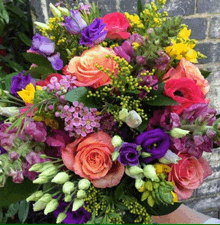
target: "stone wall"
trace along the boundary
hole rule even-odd
[[[212,72],[208,79],[211,85],[211,90],[209,94],[212,103],[217,109],[220,114],[220,0],[167,0],[167,4],[165,8],[168,12],[170,16],[179,15],[184,16],[184,21],[192,30],[191,38],[199,39],[196,49],[206,55],[209,58],[200,60],[200,67],[212,71]],[[205,158],[209,161],[214,172],[212,176],[209,177],[199,189],[195,191],[193,197],[185,202],[188,206],[213,217],[220,218],[220,149],[214,149],[212,154],[205,154]],[[102,15],[110,12],[119,11],[132,13],[136,13],[136,0],[94,0],[102,10]],[[49,13],[49,2],[56,3],[56,0],[38,0],[40,1],[31,0],[32,4],[35,8],[38,16],[38,21],[47,21]],[[147,3],[151,0],[142,0],[143,3]],[[83,0],[87,3],[92,0]],[[68,0],[69,2],[73,2],[73,0]]]

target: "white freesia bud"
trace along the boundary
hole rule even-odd
[[[144,186],[145,182],[141,179],[136,179],[135,182],[135,186],[138,191],[140,188]]]
[[[170,150],[168,150],[165,155],[161,158],[160,157],[159,162],[163,163],[164,164],[169,164],[173,163],[174,164],[178,164],[178,163],[182,158],[178,156],[178,155],[174,153]]]
[[[126,122],[128,126],[132,128],[136,128],[141,125],[142,121],[142,119],[138,113],[134,110],[131,110],[128,115],[125,122]]]
[[[61,13],[63,16],[71,16],[70,11],[66,8],[65,8],[58,6],[57,8]]]
[[[154,166],[150,164],[149,164],[145,166],[144,169],[144,173],[145,177],[151,179],[153,181],[159,181],[159,179],[156,173],[156,170]]]
[[[75,199],[73,204],[72,211],[76,211],[81,207],[84,205],[84,200],[82,199]]]
[[[87,195],[85,191],[83,190],[78,190],[77,195],[78,200],[79,199],[82,199],[86,198]]]
[[[43,171],[40,175],[41,176],[50,176],[51,174],[51,176],[55,175],[58,171],[56,167],[54,165],[48,168],[48,169]]]
[[[67,181],[69,180],[69,175],[65,172],[59,172],[52,180],[51,182],[59,184],[63,184]]]
[[[129,169],[130,174],[133,176],[133,175],[137,175],[143,173],[143,169],[139,168],[141,167],[135,166],[131,166]]]
[[[173,128],[169,133],[172,137],[176,139],[185,137],[186,135],[190,133],[190,131],[181,129],[179,128]]]
[[[56,210],[56,209],[59,205],[59,203],[57,199],[52,199],[46,206],[45,211],[44,209],[44,214],[47,215],[47,214],[52,212]]]
[[[37,163],[37,164],[32,165],[29,170],[30,171],[38,172],[39,170],[43,168],[43,165],[41,163]]]
[[[127,109],[123,108],[124,109],[120,110],[119,115],[119,119],[125,122],[127,117],[128,117],[129,114]]]
[[[11,117],[19,114],[20,113],[19,108],[15,107],[1,107],[0,105],[0,115],[7,117]]]
[[[57,224],[63,222],[63,221],[67,216],[67,214],[63,212],[59,213],[59,214],[56,220],[56,222]]]
[[[62,17],[62,15],[60,11],[51,3],[49,5],[51,11],[55,18],[56,17]]]
[[[118,152],[120,151],[115,151],[114,153],[113,151],[112,157],[112,161],[118,160],[117,159],[120,153]]]
[[[140,179],[144,177],[143,173],[142,173],[135,175],[131,175],[129,169],[127,168],[125,168],[125,174],[128,176],[133,178],[134,179]]]
[[[41,176],[39,177],[32,182],[38,184],[43,184],[48,182],[49,180],[49,178],[45,176]]]
[[[78,188],[82,190],[87,190],[90,186],[91,182],[87,179],[83,179],[79,181],[78,184]]]
[[[66,202],[70,202],[72,199],[72,195],[66,194],[64,198],[65,203]]]
[[[42,191],[39,191],[35,192],[27,198],[26,199],[27,202],[32,201],[37,201],[43,196],[43,192]]]
[[[63,193],[68,194],[70,194],[74,189],[74,183],[69,181],[65,182],[62,188],[63,192]]]
[[[123,142],[122,138],[118,135],[114,135],[116,136],[113,136],[112,141],[112,145],[115,147],[120,147],[121,146]]]
[[[38,28],[47,29],[49,29],[49,26],[47,24],[35,21],[34,24],[38,26]]]
[[[33,210],[34,212],[39,211],[45,209],[45,208],[47,205],[47,203],[38,201],[37,202],[33,204]]]
[[[43,195],[39,200],[39,201],[47,203],[51,201],[52,199],[52,195],[47,193]]]

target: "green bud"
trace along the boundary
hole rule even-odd
[[[153,181],[159,181],[159,179],[156,173],[156,170],[154,166],[150,164],[149,164],[145,166],[144,169],[144,173],[145,177],[151,179]]]
[[[68,194],[70,194],[74,189],[74,184],[75,183],[69,181],[65,182],[62,189],[63,191],[63,193]]]
[[[75,199],[73,204],[72,211],[76,211],[81,207],[84,205],[84,200],[82,199]]]
[[[153,185],[151,181],[149,180],[145,182],[145,188],[150,191],[154,190],[153,189]]]
[[[47,203],[51,201],[52,197],[52,195],[47,193],[43,195],[39,200],[40,201]]]
[[[11,117],[19,114],[19,112],[20,112],[18,107],[1,107],[0,105],[0,115],[7,117]]]
[[[150,195],[150,191],[147,190],[142,193],[141,201],[145,201],[148,197]]]
[[[48,168],[48,169],[43,171],[40,175],[41,176],[52,176],[56,174],[57,174],[58,171],[56,167],[54,165]]]
[[[38,201],[37,202],[33,204],[33,210],[34,212],[39,211],[45,209],[45,208],[47,205],[47,203]]]
[[[49,158],[48,157],[48,156],[44,154],[42,154],[39,156],[43,159]]]
[[[137,175],[143,173],[143,169],[139,168],[141,167],[135,166],[131,166],[129,169],[129,170],[130,175],[134,176],[132,175]]]
[[[124,122],[125,122],[128,115],[128,109],[122,108],[124,109],[120,110],[119,115],[119,119],[123,121]]]
[[[70,202],[72,199],[72,195],[66,194],[64,198],[65,203],[66,202]]]
[[[56,220],[56,222],[57,224],[63,222],[64,219],[66,218],[67,214],[63,212],[59,213],[59,214]]]
[[[31,171],[37,172],[44,167],[43,166],[41,163],[37,163],[37,164],[32,165],[30,169],[28,170]]]
[[[68,55],[68,56],[72,56],[72,52],[68,49],[66,49],[66,51]]]
[[[39,177],[32,182],[35,184],[44,184],[48,182],[49,180],[49,178],[45,176],[41,176]]]
[[[4,187],[4,186],[6,182],[6,177],[3,173],[0,177],[0,187]]]
[[[137,151],[141,151],[142,149],[142,148],[139,144],[136,149]]]
[[[27,202],[32,201],[37,201],[43,196],[43,192],[42,191],[39,191],[35,192],[27,198],[26,199]]]
[[[47,215],[47,214],[52,212],[56,210],[56,209],[59,205],[59,203],[57,199],[52,199],[46,206],[45,211],[44,209],[44,214]]]
[[[78,188],[82,190],[87,190],[90,186],[91,182],[87,179],[83,179],[79,181],[78,184]]]
[[[63,16],[71,16],[70,11],[66,8],[65,8],[58,6],[57,9],[61,12]]]
[[[116,161],[120,153],[118,152],[120,151],[115,151],[114,153],[113,151],[112,157],[112,161]]]
[[[114,135],[116,136],[113,136],[112,141],[112,145],[115,147],[120,147],[121,146],[123,142],[122,138],[118,135]]]
[[[47,24],[35,21],[34,24],[38,26],[40,28],[45,29],[49,29],[48,25]]]
[[[146,158],[151,157],[151,154],[146,152],[142,152],[141,155],[142,158]]]
[[[190,133],[190,131],[181,129],[179,128],[173,128],[169,133],[172,137],[176,139],[185,137],[186,135]]]
[[[3,170],[1,168],[0,171],[0,175],[3,174]]]
[[[59,172],[52,180],[51,182],[59,184],[63,184],[67,181],[69,180],[69,175],[65,172]]]
[[[77,195],[78,200],[79,199],[83,199],[87,197],[87,195],[85,191],[83,190],[78,190]]]
[[[136,179],[135,182],[135,186],[138,191],[140,188],[144,186],[145,182],[141,179]]]
[[[155,202],[152,196],[150,195],[149,194],[147,201],[150,206],[153,207]]]
[[[49,168],[55,166],[51,163],[47,163],[46,165],[45,163],[41,169],[40,168],[38,172],[42,173],[43,171],[49,169]]]
[[[62,15],[60,11],[51,3],[49,5],[51,11],[55,18],[56,17],[62,17]]]
[[[153,188],[156,189],[158,189],[159,185],[159,183],[154,182],[153,184]]]

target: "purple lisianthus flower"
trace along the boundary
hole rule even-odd
[[[158,128],[159,129],[156,129],[144,132],[136,137],[136,143],[137,145],[141,145],[142,149],[142,152],[146,152],[151,154],[151,157],[145,158],[141,158],[141,162],[142,161],[146,164],[156,159],[162,158],[166,153],[168,150],[170,146],[170,139],[168,135],[165,132]]]
[[[32,74],[25,75],[23,74],[27,71],[23,71],[23,73],[20,72],[18,75],[13,76],[11,80],[11,84],[10,93],[15,96],[18,97],[18,96],[17,92],[22,90],[23,89],[31,82],[32,82],[31,75]]]
[[[134,55],[134,50],[132,46],[131,42],[130,42],[127,40],[123,42],[122,46],[118,46],[114,48],[115,53],[119,56],[123,58],[129,63],[130,63]]]
[[[185,137],[177,139],[172,137],[170,137],[171,143],[171,147],[169,148],[175,152],[175,153],[184,152],[184,151],[186,147],[186,143],[188,138],[186,135]]]
[[[4,148],[0,146],[0,155],[6,153],[7,152]]]
[[[105,31],[106,24],[104,24],[102,20],[98,18],[96,18],[91,25],[90,25],[82,31],[82,36],[80,40],[80,45],[85,45],[91,47],[92,47],[100,43],[106,38],[107,32],[108,31]]]
[[[140,164],[139,163],[139,155],[137,149],[137,145],[133,143],[129,143],[125,142],[126,143],[123,143],[120,149],[119,153],[118,160],[121,164],[125,166],[129,165],[131,166]]]
[[[91,216],[91,214],[82,207],[77,210],[78,211],[73,211],[70,209],[66,212],[67,216],[63,221],[64,224],[83,224],[90,220]],[[69,203],[66,203],[60,200],[59,202],[59,206],[57,208],[54,212],[55,217],[58,217],[59,213],[64,212],[65,208],[67,207]]]
[[[32,47],[28,50],[31,52],[35,52],[40,54],[46,57],[47,56],[49,56],[54,53],[55,49],[55,43],[48,38],[40,35],[41,34],[35,34],[33,38],[32,39]]]
[[[60,53],[58,51],[57,53],[53,55],[48,57],[48,59],[51,63],[52,67],[56,70],[61,70],[63,67],[63,61],[60,57]]]
[[[83,20],[79,11],[77,10],[71,10],[70,9],[71,17],[64,17],[65,21],[65,23],[63,23],[63,26],[65,26],[67,30],[68,33],[76,35],[81,33],[84,29],[85,28],[87,27],[87,23]]]

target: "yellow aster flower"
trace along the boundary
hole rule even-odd
[[[154,164],[155,169],[156,167],[156,172],[158,176],[159,174],[164,172],[168,173],[172,170],[171,169],[168,165],[160,163],[155,163],[157,164]]]
[[[185,27],[179,32],[178,37],[179,38],[181,38],[186,41],[187,39],[188,41],[190,34],[191,36],[191,29],[188,30],[187,27]]]
[[[26,89],[21,89],[23,90],[17,92],[17,93],[25,103],[33,104],[33,101],[35,92],[35,88],[33,84],[31,83],[30,83],[24,88]]]

